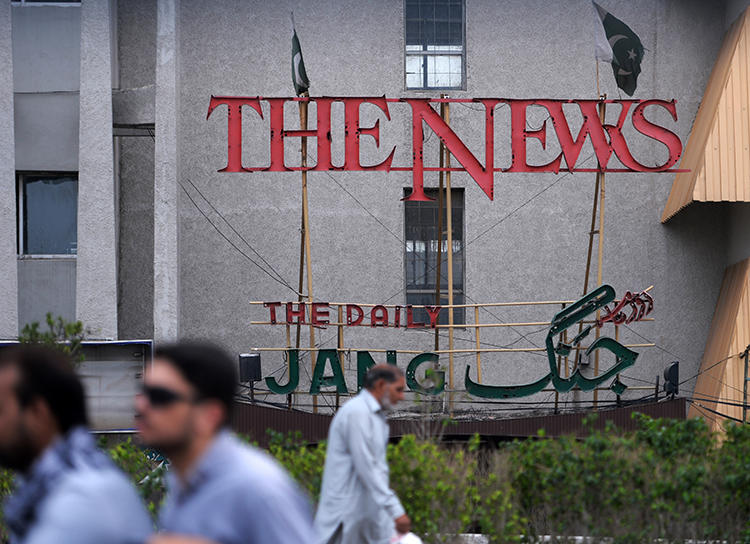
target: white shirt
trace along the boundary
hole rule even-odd
[[[315,527],[319,544],[334,542],[342,544],[379,544],[388,542],[394,531],[394,520],[405,513],[399,499],[389,487],[389,471],[386,458],[386,451],[389,435],[389,428],[380,404],[368,391],[363,389],[356,397],[344,404],[334,417],[329,430],[325,465],[322,484],[321,496],[315,519]],[[340,536],[332,541],[340,527]]]

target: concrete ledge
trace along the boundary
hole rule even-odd
[[[113,123],[116,125],[151,125],[155,123],[155,112],[154,108],[155,98],[155,85],[149,85],[132,89],[112,90],[113,117]]]

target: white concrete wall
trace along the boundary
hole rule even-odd
[[[97,338],[117,338],[117,261],[115,209],[116,201],[112,129],[111,50],[110,3],[99,0],[83,0],[81,7],[81,63],[80,86],[79,167],[78,214],[78,244],[76,290],[76,315]]]
[[[0,338],[12,338],[16,336],[18,325],[16,251],[16,241],[15,168],[14,133],[13,114],[13,78],[3,77],[0,81],[0,194],[5,195],[0,201],[0,299]],[[12,46],[12,30],[11,7],[7,4],[0,6],[0,73],[9,74],[13,69]]]
[[[180,8],[180,0],[157,0],[156,83],[155,108],[156,130],[155,144],[154,197],[154,282],[153,315],[154,339],[158,341],[175,341],[180,333],[179,264],[178,200],[180,163],[178,153],[177,124],[180,100],[179,95],[179,28],[177,21]]]

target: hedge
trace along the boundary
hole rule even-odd
[[[478,437],[458,446],[407,436],[388,447],[391,483],[412,519],[414,530],[428,543],[450,543],[459,532],[482,532],[494,543],[516,542],[546,535],[562,538],[585,535],[615,543],[672,542],[691,540],[723,540],[727,542],[750,542],[750,425],[729,424],[721,437],[711,433],[703,420],[660,420],[638,415],[638,431],[625,435],[610,425],[602,431],[590,430],[584,439],[569,437],[547,439],[542,432],[538,437],[494,447],[481,443]],[[315,501],[319,497],[326,444],[305,445],[298,435],[274,435],[268,449]],[[163,495],[164,462],[156,454],[143,451],[129,440],[108,448],[110,455],[131,477],[155,516]],[[0,471],[0,495],[10,491],[10,476]]]

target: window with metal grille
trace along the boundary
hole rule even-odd
[[[77,208],[78,180],[77,173],[41,174],[18,174],[18,223],[19,253],[23,255],[75,255],[77,251]]]
[[[436,200],[421,202],[405,201],[405,255],[406,303],[416,305],[435,305],[438,270],[438,248],[442,237],[440,268],[440,305],[448,305],[448,276],[446,224],[446,204],[443,198],[443,218],[442,222],[443,236],[439,237],[438,224],[438,195],[436,189],[425,189],[425,193]],[[452,208],[452,230],[453,282],[454,304],[464,304],[464,190],[459,188],[451,190]],[[465,324],[465,308],[454,308],[454,324]],[[414,320],[429,323],[429,317],[424,309],[414,309]],[[449,314],[444,309],[440,314],[439,324],[448,324]],[[406,194],[412,189],[407,189]]]
[[[465,0],[405,0],[405,81],[407,89],[464,89],[465,83]]]

